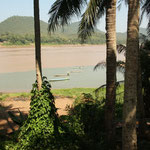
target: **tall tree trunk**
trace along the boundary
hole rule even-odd
[[[106,14],[106,42],[107,46],[106,55],[106,70],[107,68],[106,77],[106,95],[105,114],[105,121],[106,139],[106,144],[110,143],[109,144],[109,148],[113,147],[115,138],[114,139],[115,133],[115,125],[114,121],[115,115],[115,109],[116,91],[116,0],[111,0],[107,3]]]
[[[140,60],[141,53],[139,48],[138,59],[138,73],[137,88],[137,110],[139,122],[139,127],[138,129],[139,133],[139,137],[145,137],[146,135],[146,125],[147,127],[146,123],[145,116],[144,104],[142,90],[142,79],[141,64],[141,58]]]
[[[124,97],[123,116],[123,122],[122,141],[122,149],[125,150],[137,150],[137,143],[136,124],[136,117],[137,97],[137,80],[138,64],[138,60],[139,40],[139,0],[129,0],[128,3],[129,7],[128,14],[128,21],[127,40],[127,44],[126,59],[125,78],[125,93]]]
[[[38,85],[38,89],[40,90],[42,83],[42,74],[41,59],[41,43],[40,30],[40,26],[39,11],[39,0],[34,0],[34,22],[35,38],[35,59],[36,63],[35,61],[36,65],[36,77]]]

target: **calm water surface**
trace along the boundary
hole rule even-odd
[[[67,72],[70,72],[70,76],[67,77],[71,80],[51,82],[52,88],[60,89],[61,88],[70,88],[89,87],[93,87],[95,88],[105,84],[106,80],[105,76],[106,70],[104,69],[98,69],[97,71],[93,71],[93,67],[95,66],[88,66],[84,67],[72,67],[60,68],[44,69],[42,74],[48,78],[48,80],[52,79],[63,78],[61,77],[55,77],[56,74],[67,74]],[[27,72],[22,72],[8,73],[4,73],[0,74],[0,92],[17,92],[30,91],[35,80],[35,71],[31,71]],[[123,79],[123,75],[120,73],[118,73],[117,76],[118,80],[122,80]]]

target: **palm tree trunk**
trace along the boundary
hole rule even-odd
[[[137,98],[137,110],[139,122],[139,126],[138,130],[139,134],[139,137],[145,137],[146,135],[146,125],[147,127],[146,123],[145,116],[144,104],[142,90],[142,78],[141,67],[141,63],[140,54],[141,56],[140,52],[140,48],[139,50],[138,57],[138,73],[137,88],[137,95],[138,93]]]
[[[109,144],[109,147],[111,147],[114,145],[115,127],[114,119],[115,115],[115,109],[116,91],[116,0],[112,0],[108,2],[106,10],[106,42],[107,46],[106,55],[106,70],[107,68],[106,77],[106,95],[105,114],[105,121],[106,139],[106,144],[110,143]]]
[[[39,11],[39,0],[34,0],[34,22],[35,38],[35,57],[36,63],[35,61],[36,65],[36,76],[38,87],[39,91],[40,90],[42,83],[42,74],[41,59],[41,43],[40,30],[40,26]]]
[[[128,2],[129,6],[128,15],[128,21],[127,40],[127,44],[126,59],[125,78],[125,92],[124,97],[123,116],[123,122],[122,141],[122,149],[125,150],[137,150],[137,143],[136,124],[136,117],[137,97],[137,80],[138,64],[138,60],[139,40],[139,0],[129,0]]]

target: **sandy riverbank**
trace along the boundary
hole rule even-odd
[[[9,111],[13,112],[15,115],[19,115],[18,108],[22,113],[23,115],[27,115],[29,113],[30,105],[30,100],[28,99],[26,99],[14,97],[13,98],[9,98],[4,101],[1,101],[0,104],[0,134],[5,134],[10,133],[18,129],[18,126],[14,123],[13,122],[10,117],[9,118],[8,111]],[[67,98],[56,97],[55,104],[58,109],[58,111],[57,111],[59,115],[67,115],[66,106],[71,106],[74,100],[75,99]]]

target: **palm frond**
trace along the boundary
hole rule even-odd
[[[96,70],[99,68],[103,68],[102,69],[106,68],[106,62],[102,61],[103,62],[100,62],[95,65],[93,70],[95,71]]]
[[[118,0],[117,5],[117,7],[120,11],[123,1],[127,7],[128,3],[128,0]]]
[[[106,86],[106,84],[104,84],[94,90],[96,96],[97,95],[98,95],[101,89],[102,91]],[[116,87],[120,87],[121,84],[124,83],[124,80],[120,80],[122,81],[117,81],[116,83]],[[123,94],[121,93],[123,92],[116,94],[118,95]]]
[[[104,15],[105,12],[106,2],[107,4],[106,0],[90,0],[90,1],[87,8],[85,12],[82,16],[82,19],[80,23],[78,32],[79,36],[80,39],[81,37],[81,41],[84,42],[94,31],[94,27],[95,27],[98,20]]]
[[[117,67],[117,71],[118,71],[122,73],[124,73],[125,69],[125,62],[120,60],[116,62]],[[106,62],[100,62],[95,65],[93,70],[95,71],[96,70],[100,68],[104,69],[105,67],[106,69]]]
[[[68,24],[71,17],[72,16],[76,14],[77,15],[81,13],[81,10],[84,5],[84,3],[85,5],[87,0],[56,0],[53,4],[51,8],[48,13],[50,16],[48,23],[49,24],[48,29],[49,33],[50,32],[54,31],[53,32],[57,29],[57,27],[61,26],[65,26],[63,25]]]
[[[143,16],[143,15],[145,12],[149,20],[147,28],[148,35],[150,35],[150,0],[144,0],[142,4],[143,4],[142,7],[142,18]]]
[[[142,8],[142,10],[145,10],[147,14],[150,14],[150,1],[148,0],[144,0]]]
[[[117,50],[119,54],[121,53],[125,53],[126,51],[126,46],[121,44],[118,44],[117,46]]]
[[[140,33],[140,34],[139,38],[141,43],[145,43],[148,39],[148,37],[144,34]]]
[[[147,26],[147,32],[150,37],[150,18]]]

